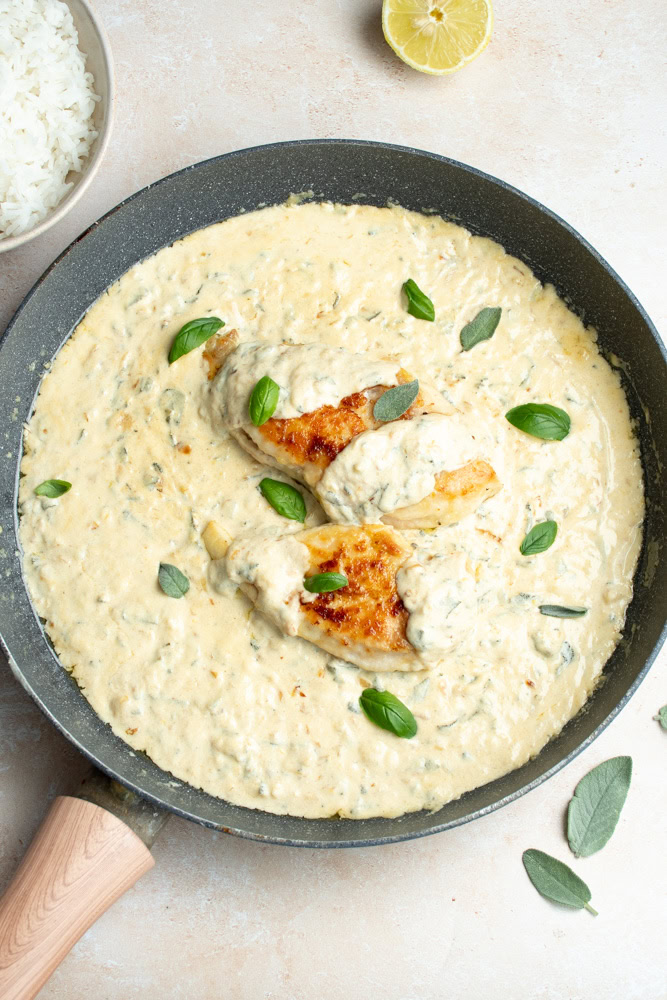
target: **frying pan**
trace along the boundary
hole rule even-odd
[[[75,241],[45,273],[26,298],[0,343],[0,423],[7,435],[0,456],[0,514],[3,584],[0,600],[0,633],[13,673],[48,717],[97,767],[148,802],[206,826],[251,839],[294,846],[333,847],[377,845],[436,833],[487,814],[535,787],[583,750],[625,705],[645,675],[664,638],[667,561],[664,554],[667,484],[667,402],[664,347],[642,306],[614,271],[578,233],[546,208],[509,185],[461,163],[412,148],[352,140],[312,140],[260,146],[209,159],[158,181],[119,205]],[[94,712],[59,663],[28,596],[21,572],[17,526],[17,489],[23,425],[30,415],[44,369],[96,298],[133,264],[194,230],[307,190],[314,199],[385,206],[390,199],[411,210],[433,212],[499,242],[544,281],[549,281],[582,320],[598,329],[601,349],[619,370],[641,443],[646,492],[645,535],[623,637],[604,670],[603,680],[583,710],[533,759],[512,773],[470,792],[436,812],[416,812],[395,819],[309,820],[240,808],[175,779],[116,737]]]

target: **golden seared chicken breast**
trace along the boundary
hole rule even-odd
[[[300,636],[336,656],[371,671],[421,671],[425,666],[407,637],[408,613],[397,590],[396,575],[411,554],[411,547],[395,529],[382,525],[347,526],[326,525],[279,537],[263,532],[239,537],[231,543],[226,555],[227,575],[284,634]],[[332,586],[331,574],[339,575],[332,581],[339,589],[312,593],[306,586]],[[341,586],[341,577],[348,582]]]
[[[319,500],[331,520],[341,523],[390,523],[402,528],[421,528],[453,523],[472,511],[502,487],[477,438],[474,420],[449,406],[435,387],[419,379],[417,394],[409,408],[385,423],[374,416],[374,405],[387,390],[416,380],[394,360],[378,359],[319,344],[303,345],[244,343],[229,352],[214,381],[211,396],[214,421],[219,421],[254,458],[277,468],[307,485]],[[272,415],[257,427],[249,416],[249,402],[254,386],[266,375],[280,388]]]

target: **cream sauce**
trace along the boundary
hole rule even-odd
[[[64,666],[74,674],[90,704],[121,738],[182,780],[242,805],[310,817],[394,815],[424,807],[431,809],[524,763],[584,705],[621,633],[640,542],[643,502],[638,450],[619,380],[597,351],[595,331],[586,330],[558,297],[498,245],[439,219],[392,208],[310,205],[275,207],[226,221],[181,240],[131,269],[92,306],[47,373],[25,439],[20,498],[23,565],[27,583]],[[166,353],[181,324],[204,315],[217,315],[246,342],[316,343],[374,358],[397,356],[405,368],[436,383],[448,403],[485,429],[503,489],[462,522],[428,533],[405,531],[425,572],[459,553],[475,586],[462,602],[459,641],[424,674],[361,672],[297,637],[286,637],[238,591],[211,586],[212,566],[200,532],[213,519],[232,537],[261,529],[290,534],[303,526],[277,516],[257,490],[266,473],[231,437],[211,425],[207,373],[200,349],[169,366]],[[412,709],[419,726],[416,738],[405,741],[373,726],[358,710],[361,687],[368,682],[389,689]],[[517,431],[503,418],[507,408],[531,400],[555,403],[571,414],[572,431],[562,442],[544,442]],[[462,354],[458,332],[481,308],[498,305],[504,310],[495,337]],[[548,552],[524,559],[517,549],[528,528],[549,515],[558,520],[558,539]],[[407,315],[400,291],[410,276],[434,301],[437,321],[429,324]],[[192,581],[183,600],[168,599],[156,584],[159,562],[175,563]],[[542,603],[579,604],[591,609],[582,620],[549,619],[537,611]],[[34,487],[52,476],[73,482],[71,491],[53,502],[34,497]],[[403,582],[406,601],[426,606],[416,568]],[[324,522],[324,513],[309,496],[306,527]],[[456,600],[451,580],[434,583]],[[424,630],[425,646],[443,641]]]
[[[472,433],[465,429],[458,417],[438,414],[426,414],[407,420],[394,421],[358,435],[341,451],[327,468],[317,486],[318,498],[331,521],[347,523],[379,523],[384,514],[419,502],[434,492],[436,475],[444,470],[458,469],[480,455]]]
[[[223,368],[212,389],[213,406],[218,408],[223,421],[230,427],[249,429],[248,406],[249,397],[257,381],[264,375],[269,375],[280,388],[280,395],[273,416],[277,419],[293,418],[326,405],[337,406],[343,398],[372,386],[384,384],[394,385],[400,364],[318,344],[304,344],[298,352],[290,349],[289,345],[248,343],[239,345],[230,362]]]
[[[230,580],[239,585],[248,584],[256,589],[256,603],[258,608],[288,636],[297,636],[301,613],[300,604],[314,597],[303,588],[303,582],[310,559],[310,553],[306,546],[290,537],[275,537],[274,533],[265,531],[251,533],[236,539],[227,553],[225,569]]]

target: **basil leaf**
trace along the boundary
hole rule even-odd
[[[557,523],[552,520],[546,520],[533,526],[533,527],[524,538],[520,546],[520,551],[522,555],[527,556],[543,552],[550,548],[555,540],[557,533]]]
[[[304,578],[303,586],[305,590],[311,593],[323,593],[336,591],[348,585],[348,579],[345,575],[334,572],[327,572]]]
[[[534,849],[527,849],[522,856],[523,864],[530,880],[539,893],[549,900],[579,909],[585,908],[594,915],[598,913],[589,905],[591,893],[587,885],[565,864],[544,852]]]
[[[277,383],[266,374],[256,384],[250,396],[249,403],[249,413],[252,423],[258,427],[267,422],[276,410],[280,389]]]
[[[305,522],[306,512],[306,506],[302,494],[292,486],[284,482],[265,477],[259,484],[259,488],[262,494],[272,507],[283,517],[301,522]]]
[[[589,609],[581,607],[571,607],[556,605],[544,605],[539,606],[540,614],[561,618],[576,618],[583,617]]]
[[[620,756],[608,760],[593,768],[577,785],[568,808],[567,834],[571,850],[578,857],[587,857],[599,851],[609,840],[616,826],[629,789],[632,773],[632,759],[628,756]]]
[[[71,489],[72,484],[66,481],[57,479],[50,479],[41,483],[34,491],[35,495],[50,498],[58,498]]]
[[[200,346],[225,325],[223,321],[216,317],[194,319],[186,324],[180,329],[173,342],[168,357],[169,365],[183,356]]]
[[[408,279],[402,287],[407,297],[408,303],[408,313],[417,318],[431,322],[435,320],[435,313],[433,304],[429,297],[424,294],[412,279]]]
[[[370,721],[381,728],[389,731],[402,738],[413,738],[417,731],[417,723],[412,713],[397,697],[387,691],[382,691],[372,688],[366,688],[359,699],[359,703],[364,713]]]
[[[502,309],[498,307],[486,307],[479,312],[473,320],[462,328],[460,335],[461,346],[464,351],[468,351],[479,343],[489,339],[493,336],[501,317]]]
[[[160,563],[158,575],[158,582],[160,587],[167,596],[174,598],[181,598],[187,593],[190,587],[190,583],[187,577],[176,567],[170,564]]]
[[[397,419],[405,413],[415,401],[419,393],[419,383],[417,379],[411,382],[398,385],[385,391],[377,400],[373,409],[373,414],[376,420],[383,422],[389,422]]]
[[[514,426],[528,434],[546,440],[561,440],[567,436],[570,430],[571,424],[569,415],[561,409],[550,404],[536,403],[528,403],[510,409],[505,415],[507,420]]]
[[[665,705],[660,708],[657,715],[652,718],[657,721],[658,721],[663,729],[667,730],[667,705]]]

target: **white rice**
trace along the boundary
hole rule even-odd
[[[79,172],[97,134],[91,123],[97,97],[94,91],[92,74],[85,71],[85,57],[78,49],[78,37],[68,6],[59,0],[0,0],[0,239],[25,232],[39,223],[55,208],[74,184],[65,180],[70,171]]]

